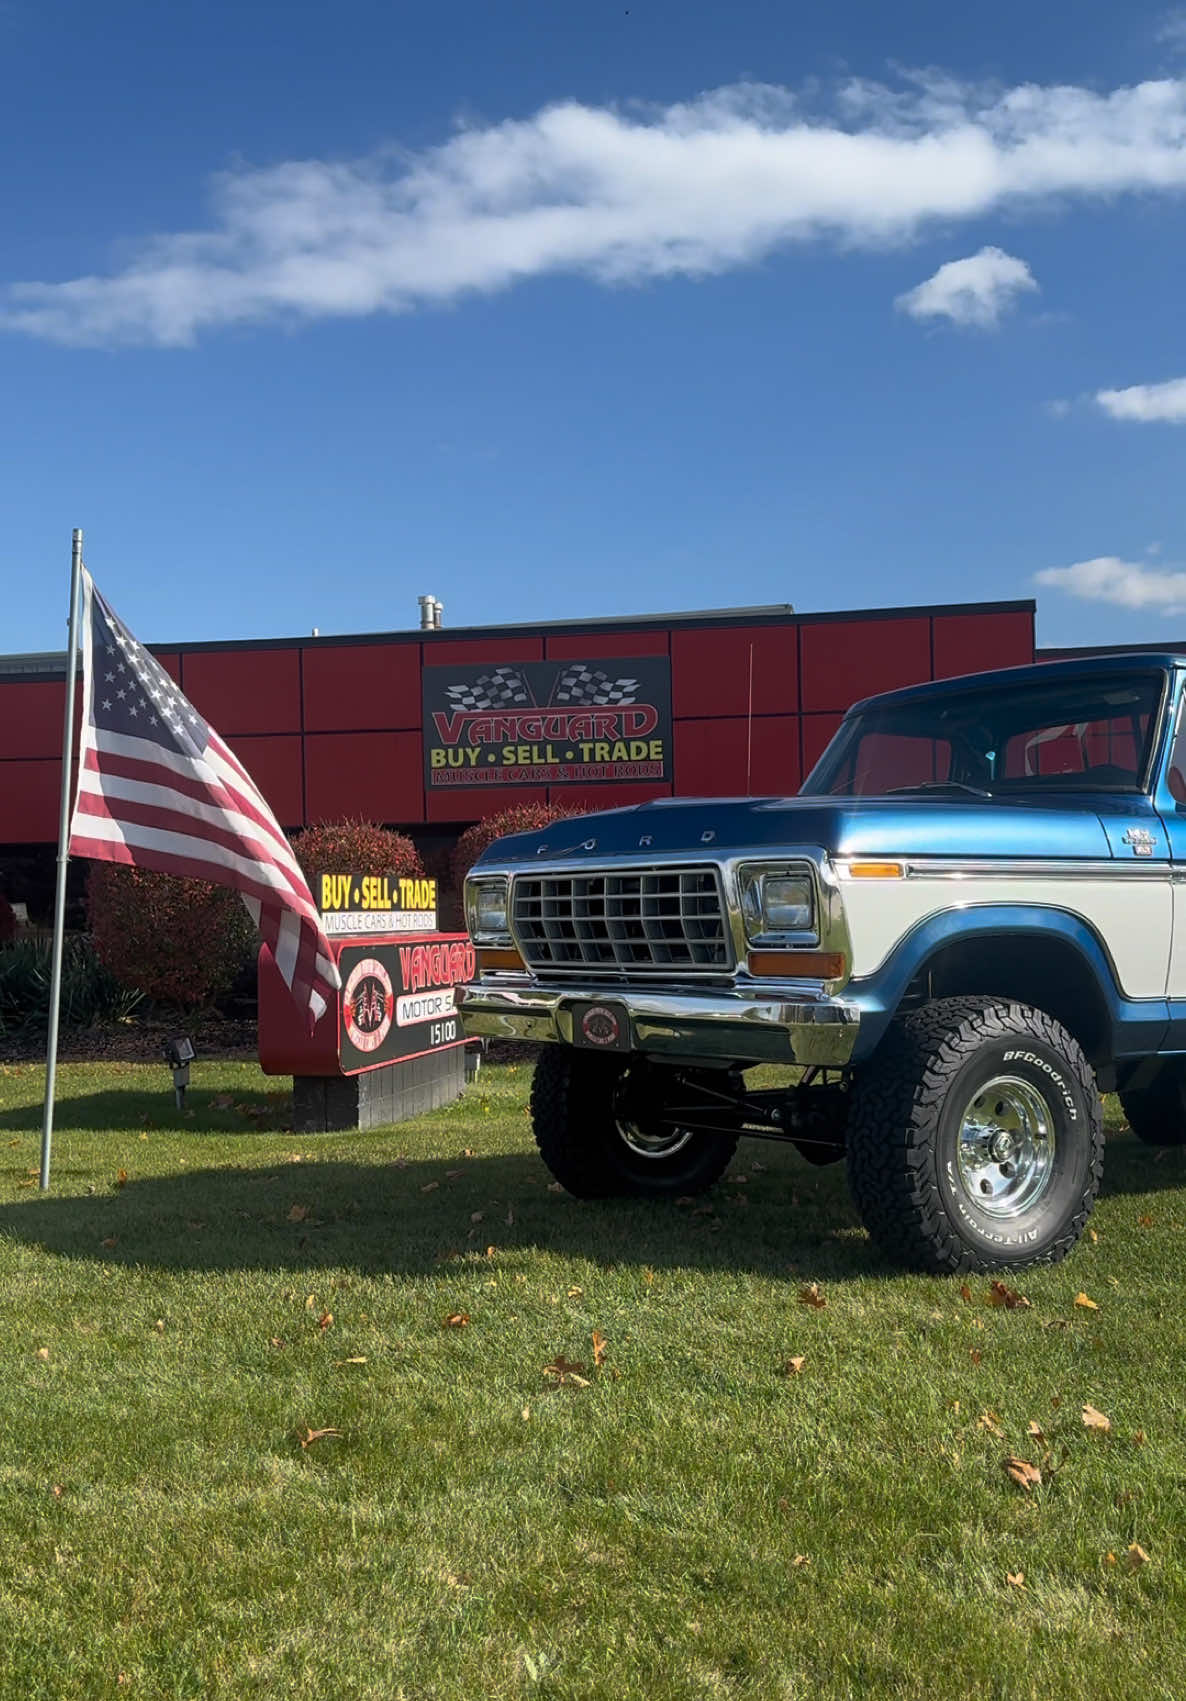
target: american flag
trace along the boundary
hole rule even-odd
[[[311,1030],[341,982],[312,895],[283,832],[251,778],[217,733],[206,723],[151,654],[140,646],[82,570],[82,634],[84,665],[84,698],[78,786],[68,852],[208,881],[237,890],[299,1006],[307,1010]]]

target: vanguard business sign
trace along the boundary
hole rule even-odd
[[[426,667],[423,672],[425,779],[430,791],[472,786],[669,780],[671,773],[671,702],[669,657],[644,657],[467,667]]]

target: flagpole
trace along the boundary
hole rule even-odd
[[[45,1094],[41,1150],[40,1187],[43,1192],[49,1188],[59,1022],[68,858],[68,848],[78,645],[78,608],[82,561],[82,529],[73,529],[72,556],[68,633],[57,871],[54,918]]]

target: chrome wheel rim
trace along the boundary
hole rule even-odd
[[[633,1121],[618,1119],[616,1126],[623,1142],[635,1155],[652,1160],[667,1158],[681,1151],[693,1138],[694,1130],[678,1128],[665,1129],[655,1133],[649,1133]]]
[[[957,1162],[960,1183],[968,1200],[982,1213],[994,1219],[1013,1219],[1032,1208],[1045,1193],[1053,1175],[1056,1140],[1054,1118],[1047,1100],[1035,1084],[1015,1076],[999,1076],[981,1086],[963,1111],[959,1128]]]

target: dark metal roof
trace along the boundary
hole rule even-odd
[[[814,625],[931,616],[1036,612],[1034,599],[995,602],[924,605],[798,613],[790,603],[647,614],[592,617],[576,620],[479,626],[447,626],[431,632],[416,628],[367,633],[146,644],[154,654],[186,654],[250,650],[333,647],[358,645],[424,643],[427,649],[436,643],[530,636],[596,636],[603,632],[745,625]],[[65,651],[0,657],[0,679],[61,676],[65,670]]]

